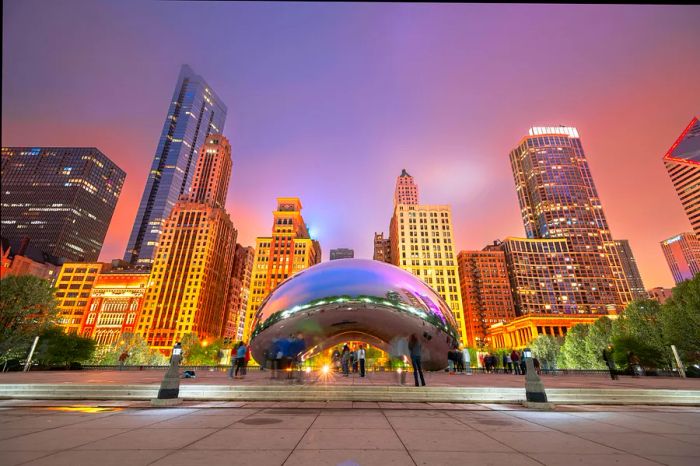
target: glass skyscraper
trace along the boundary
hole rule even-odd
[[[695,234],[700,236],[700,121],[695,116],[663,158],[667,170]]]
[[[180,195],[187,194],[191,184],[194,170],[200,150],[209,134],[222,132],[226,117],[227,108],[202,77],[198,75],[187,65],[182,65],[160,138],[125,253],[124,260],[132,264],[150,267],[153,261],[155,249],[158,244],[164,223]]]

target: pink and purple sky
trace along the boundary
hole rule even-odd
[[[358,257],[371,257],[374,231],[388,231],[395,177],[405,168],[417,179],[423,203],[452,205],[458,249],[480,249],[494,239],[524,235],[508,155],[530,126],[564,124],[578,127],[614,238],[629,239],[647,288],[674,284],[658,242],[691,228],[660,159],[693,116],[700,114],[700,6],[669,6],[400,4],[167,2],[130,2],[5,0],[3,4],[2,144],[6,146],[95,146],[127,172],[126,182],[102,251],[101,260],[122,257],[181,63],[186,63],[205,78],[227,104],[229,111],[224,133],[232,142],[234,165],[227,206],[244,245],[254,244],[254,237],[269,235],[276,196],[298,196],[302,199],[304,217],[323,247],[325,260],[331,247],[351,247]]]

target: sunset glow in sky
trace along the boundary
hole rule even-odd
[[[508,154],[532,126],[564,125],[577,126],[614,239],[629,239],[647,288],[674,285],[658,242],[691,229],[661,159],[692,117],[700,114],[700,6],[507,5],[169,2],[130,2],[5,0],[3,6],[2,145],[7,146],[96,146],[128,173],[100,259],[122,258],[181,63],[186,63],[206,79],[229,108],[224,132],[233,147],[233,171],[227,206],[244,246],[270,233],[276,196],[300,196],[304,217],[321,244],[326,261],[330,248],[353,247],[356,257],[371,258],[374,231],[388,233],[395,179],[405,167],[419,185],[422,203],[452,205],[458,249],[480,249],[494,239],[524,235]]]

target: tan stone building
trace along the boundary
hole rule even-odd
[[[228,303],[228,312],[226,320],[226,327],[224,333],[224,337],[236,342],[242,340],[245,332],[245,317],[248,306],[250,291],[250,283],[254,261],[255,251],[253,247],[244,247],[240,244],[236,244],[230,284]]]

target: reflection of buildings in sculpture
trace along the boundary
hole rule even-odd
[[[255,324],[257,311],[264,299],[277,285],[296,273],[321,262],[321,250],[319,242],[311,238],[304,220],[301,214],[302,204],[298,198],[277,198],[277,210],[273,212],[273,225],[271,237],[260,237],[256,238],[255,255],[251,279],[249,299],[247,312],[245,318],[245,330],[243,339],[247,341]]]
[[[354,250],[346,248],[339,248],[335,249],[330,249],[330,260],[332,260],[354,258]]]
[[[236,244],[229,291],[229,295],[227,307],[226,327],[223,336],[234,341],[238,341],[242,340],[245,328],[245,314],[247,310],[250,288],[250,282],[254,259],[254,247],[244,247],[240,244]]]
[[[696,116],[685,129],[664,156],[663,161],[686,214],[696,235],[700,235],[700,122]]]
[[[480,346],[487,341],[487,333],[490,326],[500,322],[508,322],[515,318],[515,312],[504,251],[488,246],[480,251],[461,251],[458,255],[458,262],[463,304],[465,311],[465,324],[469,346]]]
[[[615,240],[613,245],[617,248],[622,270],[627,280],[633,300],[644,299],[648,299],[648,294],[646,291],[639,271],[628,240]]]
[[[166,352],[187,333],[196,333],[201,340],[221,337],[224,331],[228,291],[230,286],[231,269],[237,232],[224,206],[231,173],[231,148],[226,138],[220,135],[210,135],[202,148],[193,177],[190,192],[176,203],[164,224],[158,249],[155,254],[142,314],[137,331],[144,336],[150,347]]]
[[[79,333],[83,336],[92,338],[97,341],[97,345],[112,345],[125,333],[134,333],[143,307],[143,299],[149,279],[149,273],[145,271],[111,271],[97,276],[90,291],[90,295],[81,324]]]
[[[676,284],[693,278],[696,274],[700,273],[700,241],[694,233],[686,232],[661,242],[663,252]]]
[[[656,287],[649,290],[648,291],[649,298],[663,304],[672,297],[673,291],[674,290],[666,288],[660,287]]]
[[[88,302],[94,284],[100,274],[108,272],[111,268],[111,264],[99,263],[70,262],[63,264],[57,278],[55,295],[58,309],[58,323],[66,333],[78,333],[84,320]]]
[[[619,312],[632,300],[629,285],[623,271],[618,251],[613,241],[576,128],[559,126],[555,127],[533,127],[510,154],[515,183],[527,237],[532,239],[551,240],[559,238],[566,240],[566,254],[569,261],[570,272],[561,271],[564,276],[575,274],[575,280],[565,284],[567,301],[551,304],[578,313]],[[550,273],[551,278],[559,278]]]
[[[0,279],[8,276],[31,275],[48,280],[52,287],[56,279],[61,268],[61,260],[43,252],[32,246],[28,237],[24,237],[20,242],[12,242],[4,238],[0,239],[0,261]]]
[[[489,327],[490,344],[493,349],[524,349],[532,340],[540,335],[550,335],[556,337],[564,337],[570,328],[578,324],[592,324],[603,316],[587,315],[583,314],[563,318],[559,316],[532,315],[522,316],[506,323],[499,323]],[[607,316],[613,318],[618,316]]]
[[[384,233],[378,233],[374,232],[374,245],[373,260],[377,260],[383,262],[392,263],[391,258],[391,246],[389,238],[384,238]]]

